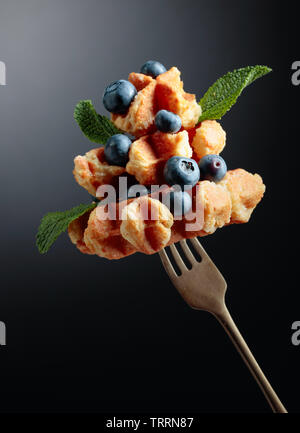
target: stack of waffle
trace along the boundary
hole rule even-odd
[[[225,146],[226,135],[220,124],[214,120],[208,120],[198,123],[202,108],[196,101],[195,95],[184,92],[179,70],[173,66],[170,70],[154,78],[138,73],[130,73],[129,80],[138,91],[126,115],[112,114],[111,120],[117,128],[136,137],[129,150],[129,159],[126,167],[113,166],[105,162],[104,147],[93,149],[82,156],[75,157],[74,174],[76,181],[92,195],[96,196],[98,187],[108,184],[117,187],[120,177],[125,177],[132,183],[137,183],[148,186],[164,184],[163,169],[167,160],[173,156],[192,158],[198,162],[206,154],[219,154]],[[139,251],[148,254],[153,254],[167,245],[185,238],[208,235],[214,233],[216,229],[232,223],[247,223],[252,212],[263,196],[265,187],[260,176],[241,169],[229,170],[223,179],[217,183],[204,180],[198,182],[191,192],[196,225],[187,215],[179,219],[174,218],[168,208],[159,198],[149,194],[138,198],[121,200],[114,203],[114,218],[101,217],[108,206],[100,203],[94,210],[78,218],[69,225],[69,237],[81,252],[111,259],[118,259]],[[155,114],[163,108],[180,116],[182,124],[181,130],[174,134],[159,132],[155,126]],[[150,218],[150,214],[140,210],[150,207],[156,211],[156,219]],[[201,218],[194,210],[201,208]]]

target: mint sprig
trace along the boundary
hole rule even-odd
[[[69,210],[62,212],[52,212],[48,213],[43,217],[39,226],[38,231],[36,237],[36,244],[40,253],[43,254],[47,252],[60,234],[66,230],[71,222],[97,206],[97,203],[94,202],[89,204],[81,204]]]
[[[234,104],[244,88],[259,78],[272,71],[272,69],[266,66],[257,65],[238,69],[228,73],[216,81],[208,90],[202,98],[199,103],[202,109],[202,113],[199,119],[199,122],[206,120],[220,119]]]
[[[100,144],[105,144],[108,139],[113,135],[121,132],[114,125],[107,117],[98,114],[90,100],[81,100],[76,106],[74,112],[74,117],[79,126],[86,137],[93,142]]]

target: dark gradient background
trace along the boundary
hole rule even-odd
[[[288,1],[277,9],[273,2],[251,1],[188,1],[0,0],[0,59],[7,64],[7,87],[0,86],[1,283],[0,298],[0,319],[7,325],[7,347],[0,347],[0,411],[5,412],[155,412],[269,412],[269,408],[256,384],[217,321],[207,313],[191,310],[178,295],[163,270],[158,256],[135,255],[116,262],[80,254],[65,235],[61,236],[47,255],[41,256],[37,251],[34,238],[41,216],[48,211],[66,209],[90,199],[86,192],[75,183],[72,174],[74,156],[95,147],[83,135],[73,119],[73,108],[80,99],[92,99],[99,112],[105,113],[101,100],[103,89],[109,83],[139,69],[146,59],[157,59],[169,67],[176,65],[181,70],[186,90],[201,96],[218,77],[237,67],[256,64],[267,64],[275,71],[250,86],[221,122],[227,133],[227,145],[223,153],[229,168],[241,167],[261,174],[267,186],[265,198],[256,210],[249,224],[228,227],[203,240],[203,244],[228,281],[227,303],[233,317],[261,366],[290,411],[298,412],[300,346],[291,345],[291,324],[299,318],[298,252],[295,248],[298,219],[298,179],[296,151],[299,144],[298,97],[300,89],[291,85],[291,63],[300,57],[296,45],[296,26]]]

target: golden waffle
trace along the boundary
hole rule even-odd
[[[183,128],[191,128],[196,125],[201,114],[201,107],[196,101],[195,95],[184,92],[183,87],[183,83],[180,79],[180,72],[176,67],[172,67],[170,70],[160,75],[156,79],[157,84],[156,87],[156,97],[158,109],[166,109],[180,116]]]
[[[117,186],[117,182],[120,175],[124,175],[125,171],[130,175],[134,176],[139,183],[143,185],[160,184],[164,183],[163,170],[166,161],[173,156],[180,156],[190,158],[199,159],[199,155],[203,156],[209,153],[219,153],[225,145],[225,139],[226,135],[219,123],[215,121],[204,121],[199,128],[188,131],[184,130],[174,134],[163,133],[158,131],[150,135],[143,136],[132,143],[129,155],[129,161],[125,167],[111,166],[105,161],[104,154],[104,148],[100,148],[94,149],[88,152],[83,156],[78,156],[74,159],[75,167],[73,171],[76,181],[90,193],[95,196],[97,188],[101,185],[109,184]],[[189,139],[192,143],[192,148],[189,143]],[[143,74],[135,74],[145,76]]]
[[[170,134],[157,131],[155,134],[142,137],[132,143],[129,153],[129,161],[126,166],[126,170],[129,174],[134,175],[140,184],[147,185],[153,184],[158,185],[164,183],[163,174],[163,168],[166,161],[173,156],[181,156],[191,158],[192,154],[192,149],[189,144],[189,139],[187,131],[182,131],[176,134]]]
[[[194,95],[186,93],[183,89],[183,83],[180,79],[180,72],[175,66],[155,79],[149,76],[134,72],[129,75],[129,80],[136,88],[138,92],[125,115],[112,114],[112,120],[119,129],[135,136],[136,140],[132,143],[129,153],[129,160],[126,167],[111,166],[104,159],[104,148],[93,149],[82,156],[75,157],[74,174],[76,181],[94,196],[99,186],[108,184],[116,186],[120,176],[126,176],[132,185],[137,181],[143,185],[159,185],[164,184],[163,168],[167,160],[174,155],[198,160],[208,154],[219,154],[224,148],[226,141],[226,133],[216,120],[206,120],[197,125],[202,110]],[[260,176],[251,174],[242,169],[228,171],[221,183],[201,181],[191,190],[192,200],[192,210],[181,220],[172,216],[167,207],[152,195],[116,202],[111,205],[116,212],[116,217],[103,218],[98,215],[108,209],[109,205],[101,205],[71,223],[68,230],[71,240],[81,252],[96,255],[110,259],[119,259],[138,251],[148,254],[153,254],[165,246],[182,239],[211,234],[218,228],[234,223],[244,223],[248,221],[252,212],[263,196],[265,187]],[[155,125],[155,114],[163,108],[181,116],[182,128],[177,134],[168,134],[157,131]],[[154,208],[157,212],[158,217],[155,221],[140,213],[141,208]]]
[[[195,153],[198,160],[204,156],[208,154],[219,154],[224,149],[226,141],[226,133],[218,122],[214,120],[206,120],[201,122],[200,126],[196,128],[193,139],[191,143],[193,149]]]
[[[88,223],[88,220],[91,212],[86,212],[86,213],[70,223],[68,229],[69,236],[71,240],[72,243],[76,245],[79,250],[83,253],[88,254],[94,254],[94,252],[91,252],[86,245],[83,238],[84,238],[84,232],[87,227]]]
[[[111,119],[117,128],[123,131],[138,137],[154,132],[156,129],[154,122],[157,111],[164,109],[171,111],[181,117],[182,125],[185,128],[191,128],[196,125],[201,114],[201,107],[196,101],[195,95],[184,92],[183,87],[183,83],[180,79],[180,72],[176,67],[172,67],[170,70],[160,75],[155,79],[144,74],[134,73],[129,74],[129,80],[136,88],[138,92],[130,106],[127,113],[123,115],[117,114],[112,114]]]
[[[141,73],[137,73],[133,72],[129,74],[129,78],[128,79],[135,87],[138,92],[146,87],[146,86],[154,81],[155,81],[151,76],[145,75]]]
[[[173,224],[173,216],[167,207],[158,200],[146,196],[144,196],[134,200],[123,209],[122,214],[122,222],[120,228],[120,232],[124,239],[130,242],[137,250],[146,254],[152,254],[163,248],[168,242],[171,236],[171,228]],[[153,212],[155,219],[151,219],[151,212]]]
[[[133,76],[136,78],[131,77],[132,81],[138,81],[138,87],[142,88],[138,92],[125,115],[115,114],[111,114],[111,119],[117,128],[123,131],[133,135],[137,138],[154,131],[156,129],[154,123],[156,110],[155,101],[155,93],[156,81],[150,77],[145,78]]]
[[[105,160],[104,155],[104,147],[101,148],[93,149],[85,154],[84,156],[77,156],[74,160],[75,166],[73,172],[76,181],[91,194],[95,196],[97,188],[101,185],[112,184],[117,180],[118,176],[125,172],[125,168],[123,167],[109,165]]]
[[[213,182],[205,181],[199,182],[199,188],[193,198],[193,209],[199,200],[203,206],[203,220],[198,228],[192,231],[187,230],[187,223],[192,224],[193,220],[189,221],[185,219],[172,221],[167,208],[161,202],[159,206],[160,216],[164,216],[157,224],[158,232],[150,227],[155,227],[152,220],[150,225],[142,221],[133,223],[138,206],[133,205],[138,199],[122,202],[122,214],[130,213],[130,222],[118,220],[101,220],[97,218],[97,208],[92,211],[84,229],[83,219],[76,223],[77,220],[69,225],[69,234],[72,241],[77,244],[80,251],[98,255],[110,259],[117,259],[131,254],[137,251],[141,251],[150,254],[155,253],[165,246],[182,239],[211,234],[218,228],[233,223],[244,223],[248,221],[252,212],[263,196],[265,187],[259,174],[253,175],[242,169],[235,169],[227,172],[223,180],[217,184]],[[119,209],[121,204],[116,203],[117,216],[121,215]],[[142,200],[153,200],[149,196],[145,196]],[[168,240],[169,230],[172,231]]]
[[[118,212],[120,206],[116,203],[117,217],[115,220],[109,219],[104,220],[98,218],[96,207],[90,214],[82,240],[91,254],[95,254],[101,257],[105,257],[111,259],[119,259],[132,254],[137,251],[135,247],[122,236],[120,232],[121,221]],[[69,227],[69,235],[70,233],[70,225]]]
[[[252,212],[257,204],[261,199],[265,191],[265,186],[262,182],[261,177],[257,174],[253,175],[242,169],[238,169],[234,170],[228,171],[226,175],[219,185],[225,187],[230,194],[232,204],[231,223],[245,223],[249,221]]]

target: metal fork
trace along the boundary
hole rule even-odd
[[[179,242],[185,255],[192,267],[190,271],[186,266],[175,245],[170,245],[170,250],[174,260],[181,272],[180,276],[177,275],[164,248],[159,253],[162,263],[172,282],[189,306],[195,309],[205,310],[213,314],[223,327],[241,356],[250,371],[257,382],[274,413],[288,413],[262,371],[246,343],[235,324],[225,304],[225,294],[227,286],[225,279],[207,254],[196,237],[190,240],[195,250],[201,258],[201,262],[197,262],[185,239]]]

